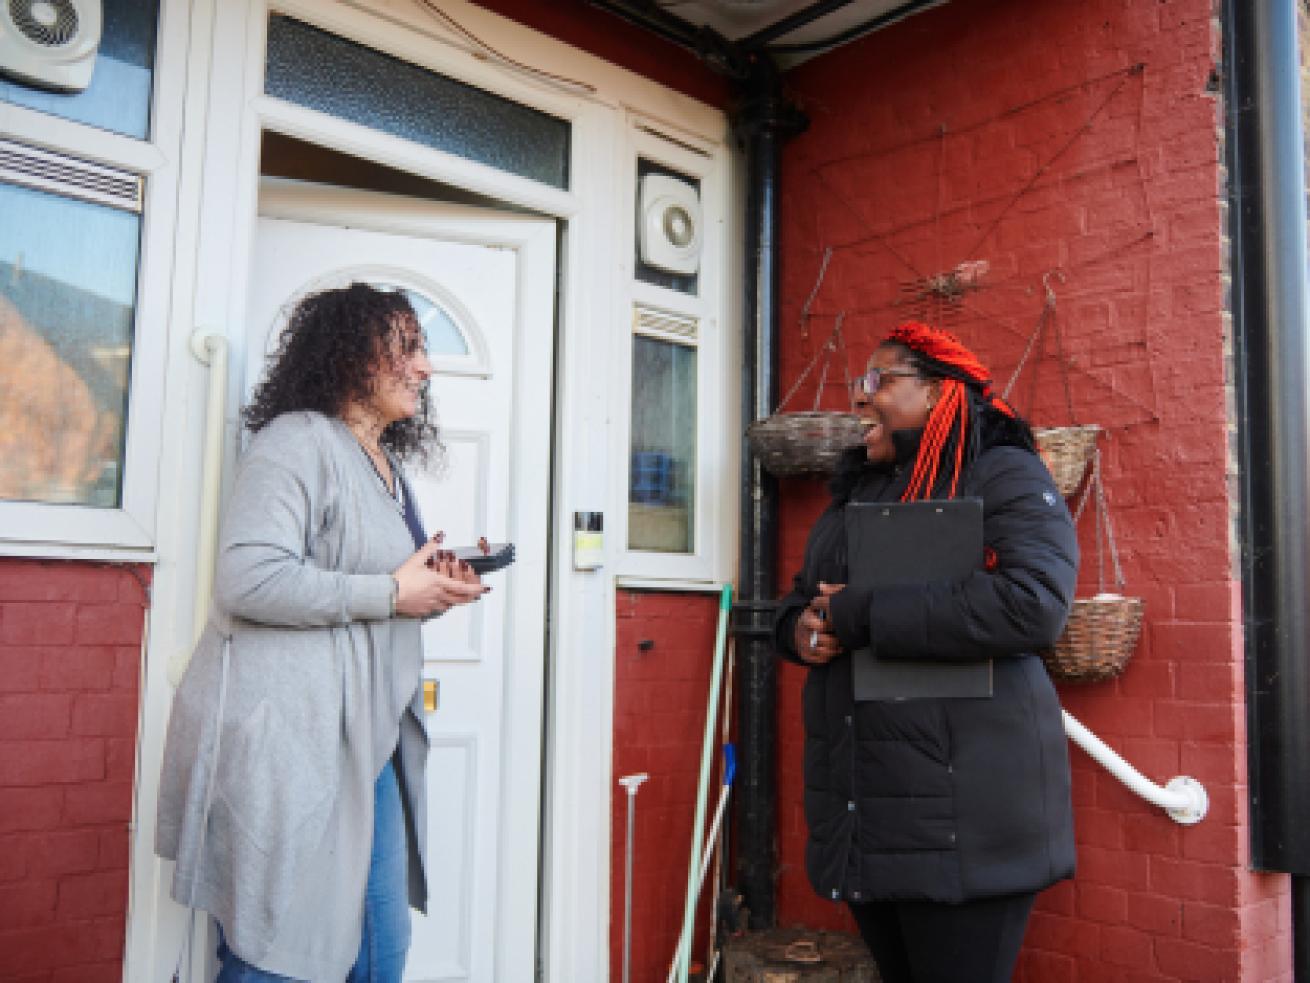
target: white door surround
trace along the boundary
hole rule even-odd
[[[536,952],[546,981],[603,980],[608,972],[614,582],[611,570],[574,571],[569,546],[573,511],[609,509],[609,476],[625,462],[613,460],[608,416],[615,394],[613,337],[626,323],[630,244],[620,235],[631,176],[628,135],[639,119],[668,129],[686,143],[726,157],[729,138],[722,113],[462,0],[443,0],[442,9],[507,56],[584,83],[583,87],[559,87],[477,56],[471,47],[406,0],[276,0],[276,10],[567,120],[571,126],[570,191],[561,191],[268,97],[262,92],[266,0],[164,0],[165,37],[186,36],[185,130],[182,142],[163,418],[157,552],[142,696],[125,981],[169,979],[189,922],[186,912],[167,898],[172,866],[153,857],[159,765],[171,691],[163,668],[172,652],[190,646],[192,581],[199,491],[199,442],[204,423],[205,370],[189,356],[186,341],[197,326],[222,332],[232,345],[231,365],[244,365],[250,263],[258,218],[260,137],[267,129],[488,197],[566,223],[560,240],[550,510],[548,669],[546,677],[541,922]],[[229,382],[225,473],[231,474],[242,382],[236,370]],[[207,954],[197,951],[190,980],[200,983]],[[541,761],[510,763],[538,769]]]
[[[437,979],[452,983],[532,978],[537,920],[547,514],[556,229],[553,221],[394,196],[267,179],[261,185],[258,230],[253,252],[244,392],[251,393],[293,300],[305,292],[359,280],[401,287],[434,306],[418,311],[433,338],[431,392],[447,460],[444,468],[408,465],[406,471],[428,531],[443,530],[450,545],[472,545],[479,535],[516,544],[519,559],[509,571],[488,578],[496,589],[475,606],[455,610],[424,625],[424,676],[438,685],[439,705],[425,718],[431,749],[428,767],[428,915],[415,915],[406,978],[414,983]]]

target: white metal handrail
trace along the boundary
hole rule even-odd
[[[1188,776],[1175,776],[1162,787],[1150,781],[1085,726],[1066,711],[1062,711],[1065,731],[1070,739],[1138,796],[1163,809],[1176,823],[1190,826],[1204,818],[1208,810],[1208,796],[1203,786],[1196,780]]]
[[[190,345],[193,355],[210,369],[207,390],[207,400],[202,459],[202,480],[193,608],[193,631],[190,645],[169,660],[168,679],[175,686],[179,683],[191,656],[191,652],[205,625],[212,593],[217,542],[219,501],[227,387],[228,341],[222,333],[202,330],[192,334]]]

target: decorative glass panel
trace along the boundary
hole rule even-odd
[[[697,399],[697,349],[664,339],[635,335],[633,339],[632,408],[628,530],[629,549],[676,553],[694,552],[694,525]]]
[[[134,213],[41,191],[0,183],[0,342],[0,499],[115,507],[119,505],[137,279],[140,220]]]
[[[148,138],[158,9],[158,0],[104,0],[102,36],[88,88],[81,92],[67,93],[48,91],[27,84],[0,78],[0,102],[8,102],[139,139]]]
[[[559,188],[568,188],[570,123],[277,14],[269,22],[265,91],[273,96]]]
[[[425,296],[409,289],[403,289],[404,293],[414,309],[420,326],[423,330],[428,352],[430,356],[449,355],[469,355],[467,343],[462,333],[445,310]]]

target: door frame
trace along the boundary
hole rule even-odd
[[[570,546],[574,510],[606,510],[614,462],[609,437],[615,311],[623,308],[625,242],[615,204],[628,201],[626,134],[630,112],[638,112],[697,144],[728,145],[727,119],[717,110],[463,0],[443,0],[443,10],[504,54],[583,84],[564,88],[493,63],[404,0],[192,0],[176,244],[161,461],[182,463],[161,470],[158,552],[144,663],[124,980],[168,979],[194,918],[168,898],[172,865],[153,856],[159,769],[172,691],[165,668],[171,654],[190,648],[200,487],[198,449],[204,429],[206,370],[190,357],[187,341],[197,327],[224,333],[232,349],[229,365],[244,365],[243,330],[250,252],[258,214],[260,134],[271,130],[473,192],[562,221],[555,342],[552,494],[544,754],[542,767],[541,866],[538,955],[545,980],[605,979],[609,963],[610,825],[615,587],[611,569],[575,571]],[[266,24],[273,9],[571,122],[570,192],[555,189],[262,95]],[[235,454],[241,379],[229,377],[224,440],[224,492]],[[202,943],[193,947],[192,978],[198,980],[209,955]]]
[[[557,267],[555,221],[520,214],[432,201],[430,214],[410,210],[407,197],[309,184],[285,179],[264,178],[259,181],[258,217],[346,227],[418,238],[430,238],[509,250],[518,254],[515,328],[510,355],[515,364],[508,453],[512,461],[523,461],[533,449],[549,443],[553,373],[527,371],[529,367],[550,364],[554,325],[554,309],[532,310],[530,298],[550,294]],[[540,730],[544,712],[544,637],[537,658],[526,658],[527,646],[515,646],[515,629],[526,623],[521,610],[507,609],[502,676],[504,681],[498,802],[508,802],[510,789],[532,786],[530,801],[521,802],[522,811],[504,809],[495,817],[497,868],[495,931],[526,918],[536,922],[540,891],[514,891],[510,882],[515,872],[539,867],[543,737]],[[511,489],[509,521],[519,559],[514,604],[524,604],[530,594],[538,595],[535,609],[545,614],[549,514],[540,498]],[[498,945],[489,956],[499,977],[505,953]],[[533,417],[539,407],[546,407],[546,416]],[[524,978],[521,972],[513,971],[511,979]]]

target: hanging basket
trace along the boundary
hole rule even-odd
[[[858,417],[852,412],[822,411],[818,409],[832,357],[840,349],[848,396],[852,399],[847,356],[841,331],[844,312],[837,317],[832,334],[811,360],[779,405],[777,412],[747,425],[746,436],[750,448],[766,470],[777,476],[792,476],[810,474],[831,474],[843,452],[862,443],[865,430]],[[812,411],[783,412],[783,408],[822,358],[823,363]]]
[[[1117,591],[1123,591],[1124,581],[1101,477],[1100,454],[1092,450],[1091,477],[1084,490],[1074,516],[1075,524],[1081,516],[1092,493],[1096,500],[1096,537],[1099,591],[1094,597],[1075,599],[1065,630],[1052,648],[1041,655],[1050,675],[1063,681],[1091,682],[1113,678],[1123,672],[1139,641],[1144,611],[1144,599],[1105,591],[1103,539],[1108,544]]]
[[[1043,428],[1034,428],[1034,435],[1039,455],[1051,473],[1062,496],[1069,497],[1074,493],[1082,482],[1094,452],[1101,427],[1093,424]]]
[[[1064,632],[1052,648],[1041,655],[1051,676],[1066,681],[1091,682],[1117,677],[1124,670],[1136,647],[1140,636],[1144,607],[1143,599],[1107,593],[1075,600]]]
[[[752,451],[770,473],[779,476],[832,473],[842,452],[863,442],[864,428],[857,416],[851,413],[819,411],[777,413],[749,425],[746,434]]]

